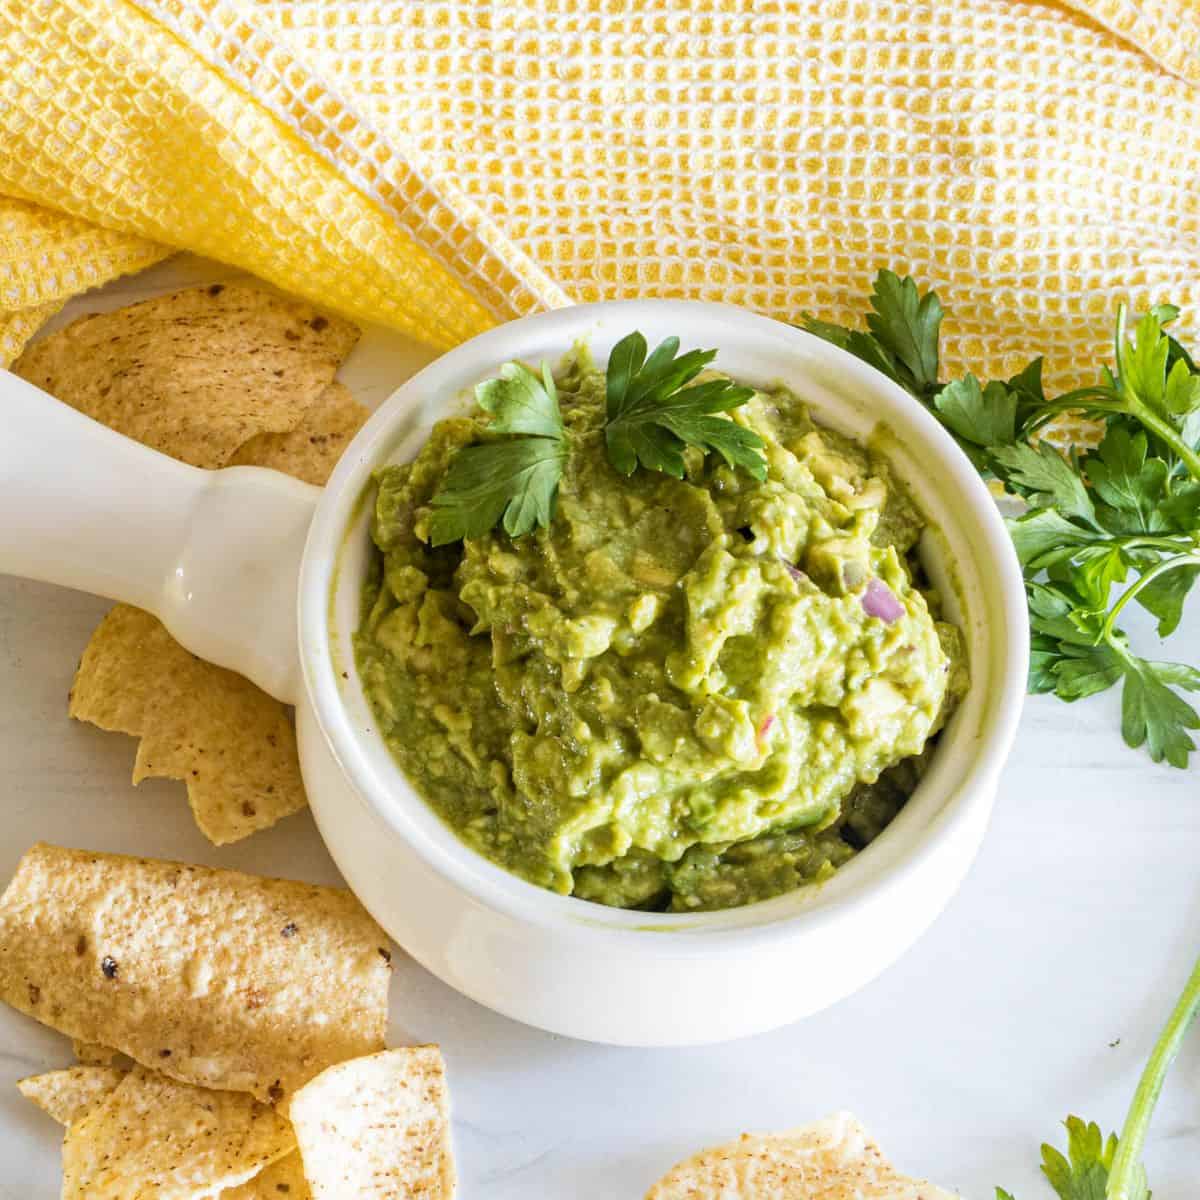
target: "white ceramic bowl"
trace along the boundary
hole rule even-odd
[[[882,375],[829,344],[779,322],[720,304],[648,300],[578,306],[513,322],[464,343],[409,380],[373,416],[346,452],[323,494],[256,468],[199,473],[137,447],[56,404],[49,432],[44,398],[9,378],[10,408],[30,434],[58,437],[54,461],[63,462],[63,438],[85,438],[94,515],[83,522],[96,550],[46,516],[0,535],[0,569],[86,588],[152,608],[191,649],[237,669],[296,706],[300,753],[310,804],[329,850],[354,891],[401,946],[452,987],[513,1018],[573,1037],[623,1044],[674,1045],[721,1040],[769,1029],[819,1010],[863,985],[903,953],[946,905],[975,857],[1016,727],[1026,681],[1028,634],[1023,586],[1010,542],[988,491],[952,440],[923,408]],[[967,637],[972,683],[916,793],[884,833],[826,883],[738,909],[687,915],[631,913],[549,893],[512,876],[466,847],[419,797],[380,740],[355,670],[351,644],[369,549],[370,479],[376,467],[413,456],[434,422],[469,400],[470,389],[508,359],[555,360],[582,338],[602,363],[614,342],[635,327],[652,343],[676,333],[687,347],[718,347],[717,367],[755,386],[784,383],[804,399],[821,422],[863,439],[886,428],[886,452],[932,525],[920,553]],[[0,500],[18,494],[44,514],[65,503],[29,461],[27,452],[0,457]],[[151,460],[156,474],[156,515],[149,517],[116,478]],[[135,555],[101,532],[121,522],[153,526]],[[298,591],[300,684],[287,598],[304,544]]]

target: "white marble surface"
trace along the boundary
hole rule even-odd
[[[441,1042],[449,1059],[463,1200],[635,1200],[677,1158],[746,1129],[777,1131],[843,1107],[856,1112],[901,1165],[982,1200],[1000,1183],[1021,1200],[1051,1197],[1037,1170],[1038,1148],[1070,1111],[1111,1126],[1119,1122],[1154,1035],[1200,948],[1200,759],[1188,773],[1154,766],[1119,742],[1115,696],[1069,707],[1049,698],[1030,699],[984,850],[957,899],[917,947],[871,986],[829,1012],[769,1035],[713,1048],[650,1052],[572,1043],[516,1025],[457,996],[401,955],[393,984],[393,1038]],[[107,604],[91,597],[0,577],[0,881],[6,880],[21,853],[35,840],[196,861],[326,882],[337,877],[306,814],[223,851],[209,846],[192,824],[182,786],[160,780],[130,787],[133,741],[67,720],[66,697],[77,658]],[[71,1062],[66,1040],[6,1008],[0,1012],[0,1198],[46,1200],[58,1195],[58,1131],[10,1086],[20,1076]],[[1200,1173],[1200,1029],[1173,1072],[1152,1131],[1147,1160],[1156,1200],[1192,1200]],[[427,352],[383,331],[369,331],[342,375],[361,400],[376,404],[425,359]],[[184,282],[232,278],[224,267],[180,259],[72,305],[67,315],[125,303]],[[1184,633],[1174,639],[1171,656],[1200,660],[1200,601],[1193,601]]]

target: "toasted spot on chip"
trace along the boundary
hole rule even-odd
[[[244,465],[268,467],[288,474],[314,485],[323,486],[347,446],[370,414],[368,408],[356,401],[343,385],[335,382],[329,386],[308,410],[297,427],[288,433],[264,433],[251,438],[234,453],[229,465]]]
[[[842,1113],[799,1129],[775,1135],[744,1135],[738,1141],[702,1152],[678,1165],[651,1188],[645,1200],[954,1200],[953,1193],[896,1172],[853,1115]]]
[[[452,1197],[456,1178],[449,1137],[449,1106],[442,1055],[437,1045],[394,1049],[332,1067],[292,1096],[290,1114],[314,1200],[379,1200],[409,1196],[432,1200]]]
[[[168,862],[72,850],[39,844],[26,853],[0,902],[0,999],[72,1038],[110,1046],[143,1065],[187,1083],[251,1093],[266,1101],[282,1098],[333,1064],[384,1048],[390,971],[376,950],[387,938],[349,891]],[[110,980],[100,966],[107,956],[119,963],[119,975]],[[89,952],[78,956],[74,948],[81,933],[88,935]],[[41,1004],[29,1004],[29,983],[41,989]],[[289,923],[297,927],[293,937],[278,936]]]
[[[174,640],[156,617],[126,605],[117,605],[106,615],[87,646],[74,681],[69,709],[71,716],[110,730],[141,737],[133,772],[133,783],[155,776],[184,780],[196,823],[214,845],[231,843],[270,826],[306,805],[293,728],[285,706],[236,673],[198,659]],[[116,979],[122,966],[115,956],[110,969]]]
[[[30,346],[15,363],[14,371],[64,402],[124,434],[196,467],[223,467],[240,445],[259,434],[294,430],[326,387],[358,338],[357,328],[342,319],[323,317],[308,305],[241,284],[187,289],[107,313],[92,314]]]
[[[238,1187],[222,1193],[219,1200],[312,1200],[312,1194],[304,1175],[301,1157],[298,1152],[293,1152],[267,1167],[250,1181]]]
[[[73,1042],[73,1051],[79,1063],[90,1066],[112,1066],[119,1056],[118,1052],[109,1047],[94,1043],[77,1040]]]
[[[63,1200],[195,1200],[244,1183],[293,1149],[295,1142],[289,1123],[271,1108],[244,1094],[193,1087],[135,1067],[108,1096],[69,1126],[63,1146]]]
[[[124,1071],[108,1066],[76,1066],[18,1080],[17,1087],[21,1094],[62,1125],[71,1125],[118,1087],[125,1075]]]

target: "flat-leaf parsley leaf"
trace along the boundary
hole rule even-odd
[[[716,351],[693,350],[679,356],[679,338],[667,337],[647,358],[647,340],[637,331],[619,341],[611,353],[606,374],[606,443],[610,461],[621,474],[631,475],[639,465],[682,479],[684,471],[683,449],[689,445],[720,454],[730,467],[740,467],[760,481],[766,479],[766,463],[761,452],[764,443],[756,433],[721,415],[742,405],[753,396],[753,390],[723,378],[691,383],[716,356]]]
[[[481,441],[457,451],[431,501],[430,540],[434,547],[481,536],[500,525],[510,537],[519,537],[551,523],[568,450],[554,379],[548,364],[542,363],[540,376],[521,363],[511,361],[500,368],[499,377],[480,384],[474,393],[478,404],[492,416]],[[619,341],[611,353],[606,373],[606,417],[603,428],[608,458],[616,470],[628,477],[640,466],[683,478],[685,447],[718,453],[731,468],[742,468],[761,482],[767,473],[762,440],[756,433],[723,415],[749,401],[754,391],[724,378],[693,382],[718,353],[700,349],[678,355],[679,338],[667,337],[648,358],[644,335],[636,331]]]
[[[543,364],[541,378],[521,363],[509,362],[500,369],[500,376],[476,387],[476,400],[492,417],[486,440],[461,450],[451,460],[443,480],[431,502],[430,541],[434,547],[484,535],[500,523],[509,537],[520,537],[551,522],[567,449],[555,385],[548,364]]]

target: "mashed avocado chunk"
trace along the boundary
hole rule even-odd
[[[380,470],[372,533],[377,552],[355,645],[358,670],[386,741],[409,778],[457,834],[482,854],[538,885],[613,906],[686,911],[744,905],[826,877],[880,833],[915,786],[927,746],[966,685],[959,631],[937,618],[938,604],[911,557],[923,520],[883,459],[811,420],[800,400],[785,390],[761,392],[731,416],[764,440],[769,475],[763,483],[689,449],[685,479],[641,468],[627,479],[613,469],[604,448],[604,374],[579,353],[562,363],[556,376],[569,450],[552,525],[515,540],[501,531],[436,549],[429,544],[430,501],[457,450],[488,439],[488,415],[442,420],[413,462]]]

